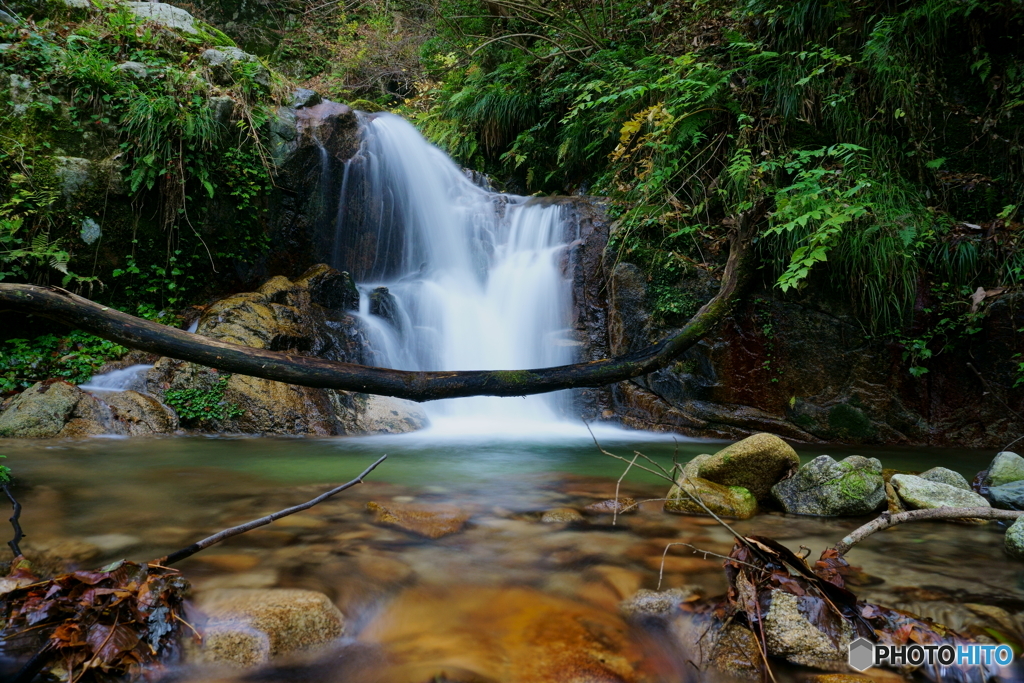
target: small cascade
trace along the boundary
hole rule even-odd
[[[567,232],[559,206],[528,198],[494,193],[469,176],[439,149],[429,144],[411,124],[392,114],[378,114],[362,117],[363,135],[359,152],[345,164],[336,219],[332,266],[352,272],[361,284],[363,303],[359,313],[381,365],[410,370],[438,370],[525,369],[573,363],[569,324],[570,289],[560,266]],[[565,416],[565,394],[517,398],[476,397],[435,402],[425,406],[435,427],[466,431],[544,431],[555,427]],[[369,292],[390,298],[390,320],[371,310]]]
[[[78,387],[82,389],[93,393],[114,392],[133,390],[145,394],[146,382],[146,373],[154,366],[143,364],[137,364],[126,368],[101,374],[95,375],[87,382]]]

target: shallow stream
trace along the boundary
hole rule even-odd
[[[122,557],[142,561],[157,558],[220,529],[310,499],[332,484],[349,480],[384,452],[389,457],[366,482],[319,506],[210,549],[178,565],[198,593],[220,587],[300,587],[325,592],[348,617],[347,637],[355,642],[385,643],[392,656],[336,680],[425,681],[444,672],[471,671],[478,681],[559,680],[529,667],[569,667],[547,634],[506,623],[512,610],[557,629],[544,614],[564,612],[559,599],[576,601],[595,614],[615,615],[619,601],[641,588],[656,588],[665,544],[684,542],[725,555],[732,547],[727,533],[710,520],[665,514],[659,501],[644,502],[638,515],[594,517],[584,524],[546,524],[539,521],[545,509],[583,506],[612,497],[625,465],[600,453],[584,430],[566,429],[534,439],[422,432],[393,437],[314,439],[223,438],[97,439],[71,442],[5,441],[6,462],[20,479],[28,547],[93,568]],[[985,628],[976,605],[996,606],[1016,615],[1024,606],[1024,568],[1004,555],[1000,528],[923,522],[876,534],[848,555],[870,578],[854,590],[865,599],[913,611],[961,629]],[[816,555],[867,519],[805,518],[772,513],[734,524],[738,532],[771,536],[794,550],[806,545]],[[805,460],[824,453],[839,457],[855,453],[881,458],[884,466],[917,471],[943,465],[971,478],[992,459],[988,452],[811,446],[797,448]],[[446,503],[470,515],[462,531],[432,540],[373,522],[367,503]],[[718,443],[602,429],[597,435],[606,449],[630,459],[636,449],[666,465],[719,449]],[[683,546],[672,547],[665,562],[662,586],[700,585],[710,596],[726,590],[720,559],[705,559]],[[664,496],[668,484],[634,467],[623,480],[620,493],[640,500]],[[680,680],[682,667],[662,661],[674,657],[639,637],[636,647],[657,648],[661,669],[652,680]],[[296,680],[335,680],[334,675],[298,676]],[[289,680],[280,672],[262,680]],[[186,680],[207,675],[188,671]]]

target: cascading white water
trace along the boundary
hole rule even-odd
[[[475,185],[443,152],[429,144],[411,124],[396,116],[384,114],[364,119],[364,141],[356,162],[367,186],[361,195],[379,203],[367,212],[377,220],[376,282],[361,282],[363,290],[386,285],[398,305],[392,323],[370,315],[365,293],[361,316],[365,322],[379,362],[402,369],[436,370],[527,369],[573,362],[568,327],[569,288],[559,266],[565,231],[560,208],[519,197],[489,192]],[[435,429],[482,432],[548,429],[563,418],[564,393],[523,398],[466,398],[429,403],[426,407]],[[344,232],[349,183],[344,184],[336,230]],[[397,230],[403,247],[400,259],[388,258],[385,245],[394,244]],[[386,272],[389,261],[401,264]]]
[[[141,391],[145,389],[146,373],[154,366],[142,364],[137,364],[126,368],[92,376],[89,381],[79,386],[81,389],[92,392],[115,392],[129,390]]]

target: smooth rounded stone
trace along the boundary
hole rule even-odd
[[[853,455],[838,462],[828,455],[821,455],[799,468],[793,476],[778,483],[772,488],[772,493],[782,505],[785,511],[792,514],[826,516],[853,516],[867,514],[875,511],[885,503],[886,497],[880,460]]]
[[[942,507],[962,507],[966,508],[981,507],[990,507],[988,500],[978,494],[946,484],[925,480],[918,476],[897,474],[893,476],[890,482],[906,506],[911,509],[930,509]]]
[[[989,466],[986,481],[987,485],[991,487],[1001,486],[1012,482],[1024,480],[1024,457],[1012,452],[1005,451],[998,453]]]
[[[638,510],[638,506],[636,500],[630,497],[620,496],[619,498],[605,500],[593,503],[584,507],[583,512],[590,515],[611,514],[635,514]]]
[[[733,444],[712,455],[701,455],[686,464],[683,469],[683,476],[701,478],[726,486],[739,486],[747,489],[761,503],[769,499],[772,486],[799,467],[799,457],[790,445],[777,436],[766,433],[758,433]]]
[[[676,611],[681,604],[703,595],[702,589],[696,586],[682,586],[663,591],[640,589],[630,598],[621,602],[619,606],[620,613],[625,617],[631,619],[641,617],[667,617]]]
[[[345,627],[345,618],[327,596],[319,592],[299,589],[254,589],[235,588],[208,591],[200,594],[195,606],[207,617],[203,629],[203,644],[194,657],[201,662],[219,662],[243,666],[251,666],[263,663],[273,657],[326,644],[342,635]]]
[[[434,539],[461,531],[469,518],[470,514],[453,505],[441,504],[404,504],[400,505],[390,504],[386,506],[370,500],[366,505],[367,510],[375,514],[375,523],[388,525],[429,538]]]
[[[142,539],[138,537],[126,534],[113,533],[82,537],[82,540],[95,546],[100,549],[103,553],[112,553],[119,552],[142,543]]]
[[[927,481],[946,484],[963,490],[970,491],[971,489],[970,483],[959,473],[949,469],[941,467],[935,467],[923,472],[918,476]]]
[[[584,521],[584,517],[578,510],[571,508],[555,508],[545,512],[542,516],[540,521],[544,523],[575,523]]]
[[[127,61],[121,63],[114,67],[116,71],[126,72],[136,78],[146,78],[148,75],[148,71],[146,65],[140,62],[131,61]]]
[[[198,33],[193,16],[185,10],[166,3],[156,2],[127,2],[123,4],[128,8],[140,19],[152,21],[168,28],[194,34]]]
[[[747,519],[755,515],[757,511],[757,501],[748,489],[738,486],[726,486],[696,477],[689,478],[683,477],[672,486],[667,495],[663,510],[676,514],[697,515],[708,515],[707,511],[689,496],[697,497],[711,512],[720,517]]]
[[[995,487],[989,489],[989,499],[993,507],[1011,510],[1024,510],[1024,480],[1012,482]]]
[[[837,663],[846,664],[849,644],[853,639],[853,630],[847,620],[843,619],[840,633],[830,635],[823,632],[810,622],[801,610],[798,596],[782,590],[772,590],[770,608],[763,620],[766,647],[770,655],[782,657],[795,664],[828,668]]]
[[[57,436],[64,427],[80,400],[87,397],[86,393],[65,381],[39,382],[25,390],[12,401],[0,416],[0,437],[25,438],[47,438]]]
[[[428,419],[422,407],[411,401],[398,398],[369,394],[371,395],[359,395],[354,399],[358,406],[357,414],[354,423],[359,432],[365,434],[397,434],[406,433],[424,428],[428,423]]]
[[[1007,530],[1005,534],[1004,543],[1005,548],[1008,554],[1017,559],[1024,560],[1024,517],[1017,519]]]

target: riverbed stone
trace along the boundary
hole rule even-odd
[[[918,475],[924,480],[934,482],[946,484],[963,490],[970,491],[971,487],[968,481],[960,474],[952,470],[941,467],[934,467]]]
[[[79,402],[85,398],[91,398],[78,388],[64,381],[49,381],[36,383],[14,398],[0,417],[0,437],[23,438],[47,438],[57,436],[65,426]]]
[[[443,504],[392,504],[384,505],[370,500],[366,505],[367,510],[373,513],[376,523],[395,527],[428,538],[435,539],[461,531],[469,517],[469,513],[453,505]]]
[[[947,484],[926,480],[918,476],[897,474],[893,476],[890,481],[900,498],[909,509],[930,509],[942,507],[990,507],[989,502],[983,497],[978,494]]]
[[[572,508],[562,507],[552,509],[544,512],[541,518],[541,522],[550,524],[561,523],[576,523],[584,521],[584,516],[577,510]]]
[[[699,456],[684,467],[683,476],[702,478],[724,486],[739,486],[745,488],[760,502],[769,501],[772,486],[799,467],[799,457],[790,445],[777,436],[766,433],[758,433],[737,442],[711,455]]]
[[[368,434],[399,434],[419,430],[429,423],[424,409],[414,402],[398,398],[371,394],[356,394],[354,401],[358,407],[353,422],[356,431]]]
[[[794,514],[825,516],[851,516],[869,514],[883,505],[886,499],[881,463],[876,459],[854,455],[837,462],[831,456],[821,455],[799,468],[793,476],[778,483],[771,490],[786,512]]]
[[[1024,517],[1017,519],[1007,530],[1005,534],[1004,545],[1008,554],[1017,559],[1024,560]]]
[[[1024,457],[1012,452],[1005,451],[998,453],[989,466],[986,481],[988,486],[995,487],[1016,481],[1024,480]]]
[[[263,663],[276,656],[324,645],[341,636],[345,629],[345,618],[327,596],[315,591],[296,589],[250,589],[237,588],[213,590],[201,593],[195,605],[207,618],[203,630],[204,640],[196,658],[204,662],[218,662],[242,666],[251,666]]]
[[[810,596],[799,596],[777,589],[772,591],[770,607],[763,620],[766,649],[770,655],[782,657],[795,664],[827,668],[846,663],[849,643],[853,640],[853,631],[847,619],[837,618],[838,630],[830,636],[807,619],[808,605],[802,609],[801,600],[817,600],[821,609],[830,609],[825,605],[820,603],[821,599]]]
[[[989,489],[988,497],[993,507],[1011,510],[1024,510],[1024,480],[1020,480],[994,487]]]
[[[604,500],[590,504],[584,507],[583,512],[589,515],[614,514],[620,515],[627,514],[635,514],[638,510],[638,506],[636,500],[631,497],[625,496],[621,496],[617,498]]]
[[[669,489],[664,506],[664,510],[671,513],[691,515],[708,515],[707,511],[689,496],[693,496],[701,500],[708,509],[717,516],[741,519],[748,519],[757,513],[757,501],[748,489],[738,486],[725,486],[697,477],[682,477]]]

